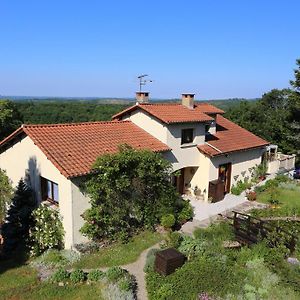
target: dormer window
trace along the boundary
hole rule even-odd
[[[189,128],[187,129],[182,129],[181,141],[181,145],[182,144],[192,143],[194,139],[194,130],[193,128]]]

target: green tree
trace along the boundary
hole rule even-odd
[[[26,242],[29,234],[29,229],[32,222],[32,217],[31,215],[33,210],[36,206],[36,202],[33,197],[32,191],[26,184],[23,180],[20,180],[17,187],[16,191],[12,199],[12,202],[9,209],[7,213],[6,221],[2,227],[2,234],[4,238],[4,248],[6,252],[13,250],[18,246]]]
[[[12,102],[8,100],[0,100],[0,140],[7,136],[20,126],[23,122],[23,120],[15,104]]]
[[[6,172],[0,169],[0,225],[2,224],[5,218],[9,204],[10,204],[13,193],[13,189],[11,185],[10,181],[6,174]]]
[[[291,112],[289,120],[292,133],[289,138],[293,144],[294,149],[297,149],[298,159],[299,162],[300,150],[300,59],[296,60],[297,69],[294,70],[294,73],[295,79],[290,81],[293,90],[290,97],[291,99]]]
[[[106,238],[111,239],[126,239],[137,228],[152,227],[157,224],[162,216],[169,213],[175,213],[180,201],[179,196],[170,182],[171,164],[160,156],[162,155],[146,150],[135,150],[128,146],[122,145],[118,153],[114,154],[109,154],[99,157],[94,165],[94,174],[90,176],[86,184],[87,192],[91,200],[91,208],[87,210],[84,214],[85,223],[81,230],[82,233],[90,238],[98,240]]]

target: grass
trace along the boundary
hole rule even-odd
[[[163,236],[157,232],[145,231],[133,237],[128,243],[124,244],[120,243],[120,242],[112,244],[111,246],[102,249],[95,253],[84,256],[73,266],[79,268],[89,268],[108,267],[128,264],[133,262],[137,260],[142,251],[161,241],[163,238]]]
[[[13,300],[22,299],[26,300],[53,299],[62,299],[66,300],[70,299],[103,299],[101,295],[101,289],[104,288],[101,284],[85,285],[87,284],[76,285],[72,285],[60,287],[57,285],[45,282],[40,282],[37,277],[36,271],[27,265],[16,266],[13,261],[1,262],[0,273],[0,299],[15,299]]]
[[[300,190],[293,190],[283,189],[279,187],[280,188],[276,188],[275,197],[275,198],[279,200],[281,208],[282,207],[295,207],[300,208]],[[268,190],[259,194],[257,199],[259,202],[268,203],[268,198],[269,200],[271,196],[271,192],[272,191]]]

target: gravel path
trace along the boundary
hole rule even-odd
[[[159,243],[158,243],[143,251],[137,260],[133,263],[126,265],[120,266],[124,269],[125,269],[131,274],[135,276],[137,283],[137,299],[140,300],[147,300],[148,298],[147,296],[146,285],[144,268],[146,261],[147,254],[149,250],[155,248],[159,248]]]

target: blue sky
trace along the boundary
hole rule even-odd
[[[181,92],[195,92],[198,99],[210,99],[234,97],[256,98],[273,88],[282,88],[287,87],[292,76],[296,58],[300,58],[300,25],[299,21],[300,1],[261,0],[177,1],[162,0],[142,1],[119,0],[111,1],[92,0],[80,1],[61,1],[0,0],[0,36],[1,40],[0,53],[0,95],[68,96],[131,97],[138,88],[137,76],[146,72],[155,81],[146,88],[154,98],[177,98]]]

